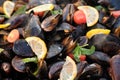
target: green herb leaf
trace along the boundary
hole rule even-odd
[[[94,53],[95,51],[95,47],[93,46],[92,45],[90,49],[87,49],[82,46],[77,45],[73,51],[74,59],[78,62],[80,62],[80,58],[79,60],[80,55],[90,55]],[[86,44],[86,46],[87,46],[87,45]]]
[[[61,9],[59,10],[55,10],[51,11],[52,16],[53,15],[62,14],[62,10]]]
[[[81,46],[81,53],[85,55],[92,55],[95,51],[95,47],[93,45],[90,49],[82,48]]]
[[[28,6],[24,5],[18,9],[14,14],[14,15],[18,15],[22,14],[26,12],[27,7]]]
[[[38,63],[37,58],[38,57],[34,57],[30,58],[25,58],[21,60],[25,63],[27,63],[31,62]]]

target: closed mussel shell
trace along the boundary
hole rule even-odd
[[[31,48],[27,42],[23,39],[20,39],[16,41],[13,46],[13,50],[15,53],[16,54],[19,56],[26,57],[30,57],[34,56],[34,54]]]

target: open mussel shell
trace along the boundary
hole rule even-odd
[[[88,42],[88,38],[86,36],[82,36],[78,38],[77,43],[81,46],[86,45]]]
[[[42,30],[40,26],[40,22],[38,16],[32,15],[32,16],[25,27],[24,37],[26,38],[27,37],[34,36],[38,36],[42,38],[43,38],[43,34]]]
[[[45,31],[47,32],[51,31],[55,28],[59,21],[61,17],[61,15],[59,14],[55,15],[52,15],[44,19],[41,24],[41,28]]]
[[[61,24],[60,25],[60,26],[56,28],[56,31],[61,31],[70,32],[74,30],[76,28],[74,27],[68,23],[64,22]]]
[[[89,40],[89,44],[92,45],[94,45],[96,48],[96,50],[102,51],[107,54],[109,55],[107,56],[112,56],[116,54],[118,54],[118,52],[120,48],[120,39],[117,37],[113,35],[109,34],[109,35],[102,34],[98,34],[94,36]]]
[[[62,14],[63,21],[67,22],[72,24],[73,22],[73,14],[75,11],[75,6],[72,4],[67,4],[63,10],[63,16]]]
[[[60,72],[63,66],[64,62],[65,61],[60,61],[53,63],[50,67],[48,75],[49,73],[49,79],[54,80],[58,79],[60,74]]]
[[[13,50],[15,53],[16,54],[23,57],[31,57],[35,55],[32,50],[30,46],[29,45],[26,40],[22,39],[20,39],[16,41],[13,46]]]
[[[21,60],[23,59],[17,56],[15,56],[12,60],[12,66],[16,71],[21,72],[25,72],[26,71],[26,67],[24,62]]]
[[[96,63],[93,63],[89,65],[84,68],[83,73],[82,71],[80,78],[79,76],[79,80],[84,80],[85,79],[90,80],[88,79],[93,80],[98,80],[102,75],[102,69],[100,65]]]
[[[49,48],[46,58],[49,59],[56,56],[60,54],[60,53],[63,49],[63,46],[60,44],[54,43],[50,45]]]
[[[7,31],[1,30],[0,31],[0,46],[3,47],[1,46],[9,44],[7,40],[7,37],[9,33]]]
[[[82,73],[85,67],[88,65],[87,61],[82,61],[78,63],[77,64],[77,73],[76,80],[78,80],[78,79]]]

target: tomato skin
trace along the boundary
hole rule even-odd
[[[116,11],[111,11],[111,14],[116,18],[118,18],[120,15],[120,10]]]
[[[82,24],[86,23],[86,17],[83,11],[81,10],[77,10],[74,14],[73,19],[74,17],[74,22],[77,24]]]
[[[74,59],[74,55],[71,53],[69,53],[68,56],[72,58],[73,59]]]
[[[80,57],[80,61],[85,61],[86,59],[86,55],[80,55],[79,59]]]
[[[37,15],[41,17],[44,15],[44,12],[34,12],[34,15]]]

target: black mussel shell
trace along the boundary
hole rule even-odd
[[[119,69],[120,71],[119,65],[120,67],[120,55],[116,55],[112,57],[110,61],[110,70],[109,74],[112,78],[114,80],[119,80],[120,78]]]
[[[89,60],[97,63],[101,65],[104,65],[105,68],[105,65],[108,65],[110,61],[110,57],[106,54],[102,52],[98,51],[96,51],[93,53],[94,54],[87,56],[91,59]]]
[[[100,65],[95,63],[93,63],[85,67],[80,77],[79,76],[79,80],[84,80],[85,79],[90,80],[88,79],[92,80],[98,80],[102,75],[102,69]],[[96,79],[94,79],[94,78],[95,78]]]
[[[84,69],[88,64],[87,61],[82,61],[78,63],[77,64],[77,73],[76,80],[77,80],[82,73]]]
[[[15,53],[16,54],[19,56],[26,57],[31,57],[35,55],[32,50],[28,43],[23,39],[20,39],[16,41],[13,46],[13,50]]]
[[[29,19],[29,15],[27,14],[20,14],[22,15],[17,15],[13,16],[8,20],[4,23],[11,23],[9,27],[5,28],[5,30],[10,30],[18,27],[24,27],[25,25]],[[23,25],[24,25],[24,26],[23,26]]]
[[[72,30],[76,28],[74,27],[68,23],[64,22],[61,24],[60,25],[57,29],[56,27],[56,31],[67,31],[69,32],[74,31]]]
[[[90,39],[89,44],[91,45],[93,45],[97,48],[95,49],[99,51],[103,51],[103,52],[108,54],[110,56],[114,56],[112,55],[118,54],[118,52],[120,48],[120,39],[117,37],[111,34],[109,35],[102,34],[98,34],[94,36]]]
[[[9,44],[7,40],[7,36],[9,33],[8,32],[4,30],[0,30],[0,46],[3,47],[1,46]]]
[[[72,4],[67,4],[63,10],[63,14],[62,18],[63,16],[63,21],[67,22],[71,24],[73,23],[73,14],[75,11],[75,6]]]
[[[63,66],[64,62],[65,61],[60,61],[53,63],[50,67],[48,75],[49,73],[49,79],[55,80],[59,78],[60,72]]]
[[[51,31],[55,28],[59,21],[61,17],[61,15],[59,14],[55,15],[52,15],[44,19],[41,24],[41,28],[45,31],[47,32]]]
[[[25,27],[24,37],[26,38],[27,37],[34,36],[38,36],[42,38],[43,38],[43,34],[42,30],[40,26],[40,22],[38,16],[33,15],[26,26]]]
[[[88,42],[88,38],[85,36],[81,36],[77,41],[80,46],[86,45]]]
[[[55,43],[54,45],[54,43],[50,45],[49,48],[47,55],[46,59],[47,58],[48,59],[54,57],[59,54],[61,54],[59,53],[63,50],[63,46],[60,44]]]
[[[25,72],[26,71],[26,67],[24,62],[21,60],[23,59],[17,56],[15,56],[12,60],[12,66],[16,71],[21,72]]]

